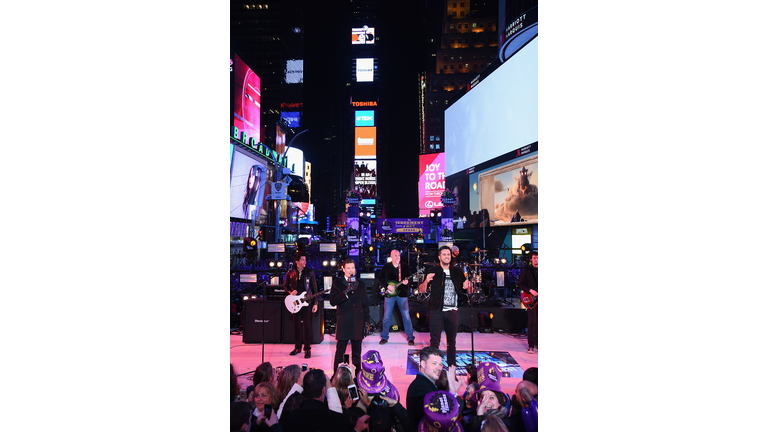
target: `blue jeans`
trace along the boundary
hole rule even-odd
[[[408,297],[401,297],[397,296],[395,297],[386,297],[384,305],[384,315],[381,335],[381,339],[388,340],[391,316],[396,303],[400,310],[402,316],[406,334],[409,341],[414,339],[412,324],[409,312]]]

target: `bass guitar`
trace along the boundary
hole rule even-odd
[[[287,309],[291,314],[294,314],[301,310],[304,307],[309,305],[309,301],[321,295],[326,293],[325,291],[317,292],[319,293],[307,295],[307,290],[298,295],[289,295],[285,298],[284,302]]]
[[[536,307],[538,302],[538,297],[531,294],[524,291],[521,291],[520,296],[521,294],[521,302],[527,310],[528,309],[532,309]]]

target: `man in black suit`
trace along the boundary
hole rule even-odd
[[[285,413],[280,420],[280,424],[284,432],[299,432],[310,431],[333,432],[339,431],[352,432],[361,432],[367,429],[368,415],[360,416],[354,430],[345,415],[330,410],[325,402],[326,391],[330,384],[328,378],[322,370],[314,369],[306,373],[303,382],[303,395],[306,399],[301,405],[299,409]]]
[[[333,367],[334,371],[338,369],[338,365],[343,362],[343,356],[349,341],[353,342],[351,360],[356,369],[361,371],[361,348],[365,326],[370,320],[370,313],[368,305],[368,294],[364,282],[355,279],[355,264],[353,259],[346,259],[342,265],[344,276],[334,280],[330,295],[330,304],[336,307],[337,324],[335,337],[337,342]]]
[[[418,424],[424,416],[424,398],[427,394],[438,390],[436,383],[439,379],[443,368],[443,353],[436,347],[429,346],[420,351],[420,363],[419,372],[416,377],[410,385],[407,392],[406,403],[409,417],[413,423],[414,428],[418,428]],[[457,396],[461,386],[461,384],[455,376],[455,365],[451,365],[447,371],[448,383],[449,391],[455,395],[461,406],[459,412],[462,412],[464,408],[463,400]]]

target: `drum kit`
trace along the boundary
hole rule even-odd
[[[477,250],[473,252],[469,252],[470,255],[474,255],[474,262],[464,263],[456,263],[462,269],[465,276],[470,282],[472,286],[472,294],[468,294],[468,300],[474,303],[478,303],[487,299],[482,288],[483,279],[481,270],[483,265],[481,262],[484,261],[488,250]],[[411,297],[420,302],[424,302],[428,301],[430,294],[429,288],[425,293],[420,293],[417,286],[424,281],[425,275],[425,271],[419,271],[418,278],[417,285],[412,289]],[[420,257],[428,254],[417,252],[417,268],[422,269],[420,262]],[[433,262],[423,262],[425,268],[439,265],[439,263]]]

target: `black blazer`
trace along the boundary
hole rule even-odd
[[[337,307],[336,312],[337,321],[336,334],[335,336],[336,340],[362,340],[364,336],[364,327],[366,322],[370,322],[370,311],[368,305],[368,294],[365,284],[361,279],[356,281],[357,285],[355,292],[347,297],[344,292],[348,286],[346,279],[342,277],[334,279],[330,295],[330,304]]]
[[[535,289],[538,293],[538,278],[536,269],[531,265],[526,264],[523,268],[520,274],[518,281],[518,287],[523,291],[530,294],[530,289]]]
[[[299,409],[285,413],[279,421],[284,432],[304,432],[308,431],[333,432],[339,431],[346,432],[354,432],[354,426],[351,426],[345,415],[332,411],[322,402],[312,399],[308,399],[304,401]]]
[[[408,387],[406,399],[406,406],[409,416],[414,428],[417,428],[419,423],[424,416],[424,397],[429,393],[438,390],[435,384],[425,376],[423,374],[419,373],[409,387]]]
[[[445,285],[445,274],[441,265],[437,265],[432,267],[426,271],[425,276],[431,273],[435,274],[433,280],[427,285],[427,289],[431,291],[429,302],[429,310],[442,311],[443,307],[443,301]],[[449,268],[451,279],[458,296],[464,296],[468,293],[462,286],[466,278],[461,268],[451,265]]]

